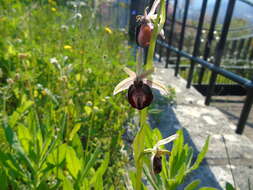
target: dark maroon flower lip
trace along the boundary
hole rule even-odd
[[[153,164],[152,162],[154,174],[159,174],[162,170],[162,157],[159,155],[155,155],[153,159]]]
[[[150,105],[153,99],[153,94],[151,89],[148,85],[143,83],[143,81],[137,81],[137,80],[133,82],[135,83],[131,85],[128,90],[128,100],[132,107],[137,108],[135,109],[141,110]]]

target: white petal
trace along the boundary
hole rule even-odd
[[[147,148],[149,149],[145,149],[144,152],[145,153],[156,153],[156,150],[151,148]]]
[[[177,134],[170,136],[157,142],[157,145],[156,143],[155,148],[158,148],[159,146],[167,144],[174,140],[178,137],[178,134]]]
[[[116,86],[114,90],[113,95],[115,95],[120,92],[129,88],[130,85],[134,83],[133,82],[135,78],[134,77],[131,77],[127,78],[122,81]]]
[[[154,22],[156,18],[157,20],[157,14],[151,14],[153,15],[148,15],[147,18],[148,20],[152,20]]]
[[[155,12],[157,7],[160,2],[160,0],[155,0],[153,3],[153,5],[148,15],[151,16],[149,15],[154,15]]]
[[[128,68],[126,67],[125,66],[123,70],[131,77],[136,77],[136,73]]]
[[[149,7],[146,7],[144,11],[144,18],[147,18],[148,14],[147,16],[147,11]]]
[[[161,29],[160,33],[158,34],[164,39],[165,39],[164,30],[165,29]]]
[[[162,95],[166,95],[170,93],[169,92],[166,86],[155,80],[152,80],[144,79],[143,82],[148,85],[152,88],[154,88],[158,90],[159,90]]]

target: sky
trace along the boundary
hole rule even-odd
[[[240,0],[237,0],[233,16],[235,18],[242,18],[247,20],[251,23],[253,24],[253,7],[249,6],[249,5],[239,1]],[[199,14],[201,8],[202,0],[191,0],[192,3],[191,3],[189,11],[189,17],[192,18],[198,18]],[[218,21],[220,23],[224,22],[223,21],[226,10],[229,0],[222,0],[221,3],[220,11]],[[211,16],[215,2],[215,0],[208,0],[207,13],[207,15]],[[183,7],[184,1],[185,0],[180,0],[181,4],[180,6]]]

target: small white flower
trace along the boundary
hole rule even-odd
[[[79,5],[80,7],[85,6],[86,6],[86,3],[81,1],[80,0]]]
[[[217,36],[215,39],[216,39],[217,41],[221,38]]]
[[[23,42],[22,39],[17,39],[16,42],[18,43],[22,43]]]
[[[67,73],[69,73],[73,70],[73,66],[74,65],[71,64],[67,65],[66,70]]]
[[[68,30],[70,28],[66,25],[61,25],[61,29],[64,30]]]
[[[43,87],[41,84],[37,84],[38,89],[42,89]]]
[[[68,56],[64,56],[63,59],[64,61],[68,60],[69,57]]]
[[[74,16],[75,19],[82,19],[82,14],[80,13],[76,13]]]
[[[52,58],[50,58],[50,63],[53,64],[57,64],[58,62],[58,60],[54,57]]]
[[[94,112],[99,112],[99,108],[96,106],[93,107]]]
[[[89,100],[86,104],[86,106],[92,106],[94,104],[90,101]]]
[[[90,68],[88,68],[87,71],[90,75],[92,73],[92,69]]]
[[[10,85],[14,84],[14,80],[10,78],[9,78],[6,80],[9,85]]]

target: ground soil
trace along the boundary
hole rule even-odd
[[[211,105],[216,107],[226,115],[229,119],[232,122],[236,125],[237,125],[242,109],[244,103],[245,97],[246,96],[214,96]],[[248,118],[247,123],[244,130],[244,135],[248,136],[251,139],[253,139],[253,106],[252,108]]]

